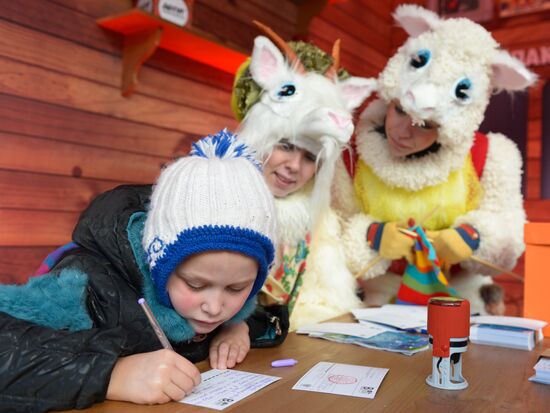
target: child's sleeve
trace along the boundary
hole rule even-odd
[[[289,327],[289,320],[288,307],[285,305],[275,305],[265,306],[257,305],[254,312],[246,321],[249,328],[249,335],[252,348],[271,347],[281,344],[285,339],[288,333]]]
[[[27,321],[20,320],[0,312],[0,405],[8,411],[27,411],[40,412],[52,409],[81,409],[104,400],[112,371],[126,340],[126,336],[119,327],[111,329],[92,329],[72,333],[43,327]]]

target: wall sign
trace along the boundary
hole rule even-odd
[[[512,55],[520,60],[527,66],[542,66],[550,64],[550,46],[546,46],[542,45],[544,46],[532,47],[524,49],[518,49],[510,51]]]

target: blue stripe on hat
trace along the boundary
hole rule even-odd
[[[237,136],[226,130],[225,128],[214,135],[209,135],[192,144],[192,148],[189,154],[190,157],[201,157],[209,159],[217,158],[221,159],[242,158],[246,159],[250,162],[260,171],[262,171],[262,165],[256,158],[256,152],[251,148],[237,139]]]
[[[173,243],[166,245],[163,256],[158,259],[151,271],[151,276],[155,285],[157,296],[164,305],[172,307],[167,291],[166,286],[168,279],[177,266],[191,255],[212,251],[231,251],[238,252],[253,258],[258,262],[259,267],[257,276],[248,299],[255,296],[264,284],[271,264],[274,258],[274,247],[269,238],[255,231],[249,229],[230,226],[202,226],[182,231]]]

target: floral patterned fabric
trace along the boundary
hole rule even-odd
[[[260,297],[262,304],[266,305],[276,303],[289,305],[287,307],[290,315],[298,297],[303,280],[303,275],[306,269],[306,262],[310,249],[310,233],[295,246],[284,245],[279,247],[279,255],[281,264],[276,268],[271,271],[265,283]]]

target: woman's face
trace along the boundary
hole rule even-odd
[[[275,197],[284,197],[300,189],[314,176],[316,169],[316,159],[315,155],[303,149],[297,147],[283,140],[279,144],[275,146],[271,154],[264,164],[264,169],[263,173],[268,186]]]
[[[419,152],[431,146],[438,139],[437,125],[428,121],[423,126],[413,125],[410,116],[406,114],[396,102],[393,102],[389,105],[386,117],[385,128],[386,134],[391,155],[394,157],[402,157]]]

